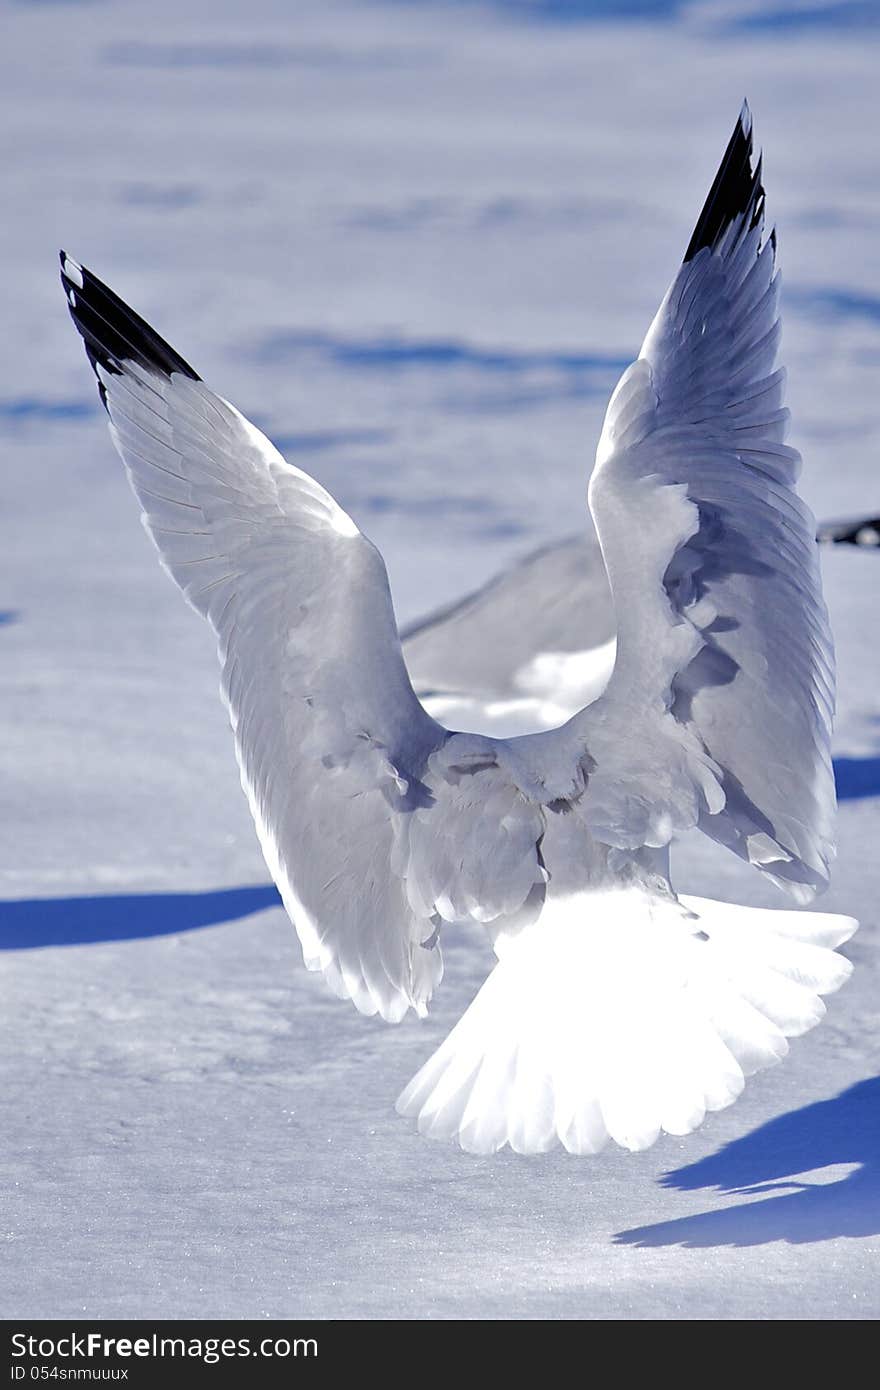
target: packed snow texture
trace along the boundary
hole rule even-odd
[[[2,3],[4,349],[0,417],[5,449],[0,643],[3,704],[3,1313],[6,1317],[867,1318],[879,1315],[880,1087],[877,1034],[880,793],[879,556],[831,547],[822,556],[839,657],[840,854],[831,891],[816,906],[860,917],[853,980],[831,1000],[827,1021],[696,1134],[635,1155],[476,1158],[420,1139],[393,1111],[394,1098],[473,997],[491,962],[479,931],[446,934],[447,977],[427,1021],[389,1027],[359,1016],[309,974],[265,870],[237,777],[210,635],[160,572],[118,462],[55,274],[60,244],[100,274],[345,507],[385,553],[401,622],[412,622],[576,526],[608,391],[636,349],[681,256],[744,94],[751,100],[786,282],[784,355],[805,495],[819,517],[878,512],[880,309],[877,29],[862,4],[645,3],[628,22],[603,3],[338,3],[334,0],[193,1],[138,3]],[[787,904],[755,874],[704,840],[689,839],[674,857],[681,890],[767,906]]]

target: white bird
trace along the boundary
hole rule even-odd
[[[598,540],[592,526],[586,526],[582,535],[542,547],[458,602],[431,615],[401,633],[403,655],[416,693],[432,717],[483,734],[506,737],[558,726],[604,692],[614,668],[616,643],[613,603]]]
[[[471,1007],[397,1101],[426,1136],[457,1139],[465,1150],[598,1152],[610,1137],[630,1150],[648,1147],[662,1131],[683,1135],[738,1096],[747,1075],[778,1060],[825,1012],[820,996],[839,988],[851,966],[833,950],[856,930],[850,917],[750,908],[676,895],[669,878],[669,842],[694,825],[805,903],[827,884],[833,849],[834,790],[829,749],[835,675],[811,516],[795,489],[799,455],[784,444],[783,373],[774,369],[779,333],[775,233],[765,234],[761,163],[753,158],[750,114],[744,106],[677,276],[609,404],[588,494],[617,615],[617,659],[605,692],[560,727],[507,740],[447,730],[416,699],[403,659],[383,559],[332,497],[279,451],[96,277],[62,253],[62,280],[146,526],[170,575],[216,633],[240,770],[265,856],[302,944],[306,964],[363,1013],[398,1022],[410,1009],[422,1015],[441,976],[440,934],[447,921],[486,923],[499,960]]]

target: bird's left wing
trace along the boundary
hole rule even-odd
[[[432,900],[415,910],[405,880],[408,814],[431,799],[420,779],[432,751],[443,747],[447,735],[418,704],[404,666],[383,560],[321,485],[285,461],[265,436],[230,405],[210,391],[181,357],[89,271],[62,255],[62,277],[74,323],[84,340],[116,443],[164,567],[216,632],[242,779],[268,863],[302,941],[306,963],[363,1012],[397,1020],[411,1006],[422,1012],[441,971]]]
[[[829,748],[834,684],[832,643],[822,597],[813,517],[795,490],[800,458],[784,441],[788,412],[782,407],[783,371],[775,369],[779,330],[775,233],[765,234],[761,163],[753,157],[750,113],[741,114],[683,262],[634,363],[624,374],[609,404],[590,488],[590,503],[611,583],[618,627],[617,664],[604,697],[572,721],[594,764],[584,807],[597,835],[614,845],[664,844],[676,830],[696,824],[804,900],[827,883],[835,803]]]

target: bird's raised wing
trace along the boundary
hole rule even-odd
[[[422,1012],[441,971],[432,902],[414,911],[402,874],[390,868],[407,852],[400,826],[428,794],[419,779],[430,753],[447,738],[415,698],[402,658],[385,568],[380,555],[328,493],[283,457],[236,409],[209,391],[183,359],[90,272],[62,255],[62,277],[74,322],[85,342],[116,444],[165,568],[217,634],[241,774],[268,863],[298,931],[308,967],[323,971],[333,990],[365,1012],[396,1021],[411,1006]]]
[[[750,113],[744,107],[678,274],[662,304],[635,363],[623,374],[608,408],[590,488],[590,502],[611,583],[618,625],[617,663],[607,692],[597,705],[575,717],[595,764],[586,808],[597,833],[612,843],[631,844],[639,831],[653,845],[694,823],[804,899],[827,883],[835,799],[829,749],[834,692],[833,651],[821,589],[813,518],[795,490],[800,456],[784,444],[783,372],[775,369],[779,331],[775,233],[765,234],[761,162],[753,157]]]

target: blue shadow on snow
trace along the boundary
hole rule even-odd
[[[843,287],[830,286],[811,288],[792,286],[786,293],[787,303],[804,313],[829,322],[850,322],[854,320],[865,320],[871,323],[880,323],[880,296]]]
[[[661,1185],[680,1191],[707,1189],[749,1197],[747,1202],[618,1233],[615,1243],[643,1248],[678,1246],[694,1249],[725,1246],[746,1247],[781,1241],[796,1245],[844,1237],[855,1238],[880,1235],[880,1076],[856,1084],[833,1099],[816,1103],[776,1118],[709,1157],[665,1175]],[[814,1174],[828,1167],[858,1164],[857,1169],[831,1181],[797,1179],[797,1174]]]
[[[85,419],[97,414],[99,408],[90,401],[80,400],[53,400],[29,396],[0,400],[0,422],[8,422],[13,425],[35,422],[41,423],[64,422]]]
[[[880,755],[862,758],[842,757],[834,759],[834,768],[837,796],[840,801],[865,798],[880,795]]]
[[[219,924],[240,919],[269,908],[280,906],[281,900],[273,884],[191,893],[151,893],[80,897],[10,900],[0,902],[0,949],[27,949],[41,947],[88,944],[161,936]]]
[[[703,26],[720,33],[738,33],[760,37],[777,34],[783,37],[799,33],[850,32],[875,28],[880,22],[876,0],[828,0],[824,3],[799,4],[786,0],[777,0],[776,4],[769,3],[737,13],[724,5],[716,18],[711,7],[701,6],[700,18]],[[510,20],[547,25],[559,25],[649,23],[671,25],[686,17],[688,7],[683,0],[489,0],[492,7]],[[402,5],[461,6],[465,0],[398,0]]]
[[[273,332],[255,347],[254,360],[275,362],[293,359],[305,354],[315,354],[337,366],[356,370],[461,369],[504,375],[546,370],[568,373],[623,371],[629,364],[628,358],[576,351],[533,351],[477,346],[453,339],[408,339],[391,335],[360,338],[343,338],[316,331]]]

